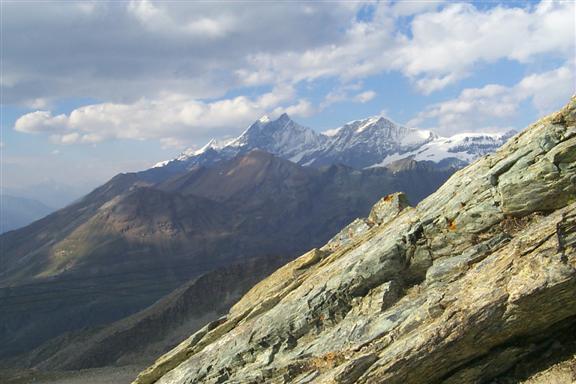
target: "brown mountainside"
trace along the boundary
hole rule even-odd
[[[0,357],[10,357],[35,347],[47,340],[68,331],[110,323],[143,309],[188,280],[212,270],[257,258],[290,258],[324,242],[355,217],[365,215],[379,197],[394,190],[405,190],[410,198],[417,201],[437,188],[453,171],[445,170],[414,169],[396,173],[383,169],[360,171],[341,166],[334,166],[321,170],[303,167],[259,150],[218,164],[211,168],[201,168],[160,178],[153,170],[142,173],[119,175],[78,202],[22,229],[0,236],[3,256],[0,282]]]

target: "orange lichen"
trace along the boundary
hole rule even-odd
[[[341,364],[345,361],[345,357],[343,352],[329,352],[322,356],[312,358],[309,362],[311,367],[320,370],[324,370],[333,368]]]

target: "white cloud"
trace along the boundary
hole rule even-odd
[[[185,94],[189,97],[202,99],[222,97],[230,90],[243,85],[234,73],[248,68],[248,58],[260,52],[273,54],[285,51],[299,51],[336,43],[341,37],[341,27],[353,19],[360,4],[271,3],[262,3],[255,7],[242,6],[236,3],[216,4],[189,2],[167,2],[148,0],[132,0],[126,3],[113,0],[90,1],[69,1],[64,8],[57,0],[45,0],[41,8],[18,2],[5,3],[3,20],[4,46],[4,71],[1,85],[5,90],[5,102],[23,104],[31,100],[42,98],[51,99],[80,97],[113,102],[132,102],[142,97],[155,98],[162,92]],[[276,85],[278,79],[271,78],[267,85]]]
[[[340,41],[319,47],[285,51],[277,53],[261,52],[249,56],[249,66],[235,72],[244,84],[265,84],[275,79],[299,81],[330,77],[337,77],[345,81],[361,78],[386,71],[398,71],[410,78],[422,93],[428,94],[455,83],[471,74],[478,64],[491,63],[504,59],[512,60],[524,63],[536,59],[538,55],[545,54],[570,60],[574,53],[575,6],[573,2],[544,1],[534,7],[517,8],[498,6],[487,9],[480,9],[471,4],[459,3],[448,4],[436,12],[437,4],[413,4],[409,5],[380,3],[373,21],[357,21],[350,24]],[[423,12],[416,15],[409,26],[409,34],[396,31],[394,9],[399,7],[406,7],[406,12]]]
[[[440,90],[444,88],[449,85],[454,83],[466,76],[466,74],[462,73],[452,73],[447,75],[435,77],[427,77],[421,78],[415,81],[416,88],[426,95],[430,94],[435,91]]]
[[[257,7],[240,7],[236,4],[206,4],[132,0],[121,4],[113,1],[72,2],[70,7],[44,6],[39,9],[14,2],[5,5],[5,73],[1,81],[7,103],[19,103],[39,110],[22,116],[16,123],[15,129],[25,133],[46,132],[58,143],[93,143],[110,139],[157,139],[165,147],[181,146],[206,137],[230,134],[264,113],[284,111],[297,116],[308,116],[338,102],[367,102],[375,98],[377,89],[365,89],[361,79],[393,70],[409,78],[420,93],[429,94],[458,82],[473,73],[479,65],[505,60],[537,64],[540,57],[571,61],[574,54],[574,2],[544,1],[536,5],[477,7],[473,4],[436,1],[424,2],[369,2],[374,8],[374,16],[368,20],[358,20],[357,11],[366,3],[340,2],[329,5],[310,3],[263,3]],[[431,107],[413,121],[435,120],[441,129],[450,130],[476,125],[487,126],[478,113],[497,119],[505,119],[514,115],[520,100],[530,99],[538,110],[549,110],[565,93],[566,80],[573,77],[571,69],[566,68],[557,73],[528,76],[513,89],[492,85],[474,90],[464,90],[457,99]],[[308,96],[296,91],[301,84],[324,78],[333,79],[335,84],[318,106],[312,106]],[[53,99],[79,97],[107,101],[75,109],[67,115],[53,115],[49,110]],[[261,93],[260,88],[245,90],[253,86],[274,87],[273,91],[257,96],[239,96],[221,99],[231,90],[255,94]],[[530,96],[520,99],[521,90]]]
[[[570,59],[573,55],[575,22],[574,13],[574,2],[544,1],[533,8],[511,8],[498,6],[486,11],[479,10],[470,4],[452,4],[439,12],[417,15],[412,24],[413,39],[403,38],[404,43],[399,47],[397,64],[406,75],[419,79],[423,76],[424,82],[417,83],[423,91],[428,92],[441,88],[467,75],[476,63],[491,63],[501,59],[507,59],[525,62],[540,54],[547,53]]]
[[[165,12],[164,12],[153,4],[150,0],[130,0],[127,6],[128,12],[138,19],[141,22],[146,25],[155,26],[156,24],[159,28],[163,24],[169,24],[169,19]]]
[[[21,116],[15,123],[15,130],[25,133],[36,133],[60,129],[59,128],[60,126],[65,125],[67,119],[65,115],[52,116],[51,112],[47,111],[35,111]]]
[[[210,17],[202,16],[183,21],[176,20],[168,9],[156,5],[149,0],[131,0],[127,6],[128,12],[141,22],[143,26],[155,32],[175,34],[188,34],[192,37],[195,36],[203,38],[220,38],[225,36],[234,29],[234,19],[225,15]]]
[[[56,144],[72,144],[76,143],[81,139],[81,135],[77,132],[73,132],[71,133],[66,133],[58,135],[59,134],[54,134],[51,136],[51,140]]]
[[[370,90],[368,91],[367,91],[360,93],[354,97],[354,101],[355,100],[361,103],[365,103],[370,101],[374,99],[376,96],[377,95],[376,92]]]
[[[464,131],[477,131],[502,130],[510,126],[517,114],[520,104],[527,100],[531,101],[541,116],[553,111],[565,104],[574,91],[575,78],[570,63],[553,70],[536,74],[528,75],[515,85],[510,87],[494,84],[490,84],[480,88],[470,88],[462,90],[459,96],[454,99],[431,105],[409,122],[407,125],[417,127],[427,127],[432,128],[441,134],[448,135]]]
[[[25,102],[26,107],[30,108],[31,109],[48,109],[51,105],[48,99],[44,98],[35,98],[37,99],[29,100],[26,104]]]
[[[401,16],[408,16],[433,10],[437,9],[440,5],[446,2],[445,0],[438,0],[416,1],[405,1],[399,0],[391,5],[391,10],[394,15]]]
[[[356,83],[350,83],[339,86],[327,94],[321,103],[319,109],[322,110],[333,104],[337,103],[348,102],[365,103],[374,99],[377,95],[376,91],[370,90],[362,91],[364,85],[361,81]]]
[[[292,116],[306,117],[310,116],[316,112],[316,110],[308,100],[302,99],[298,103],[284,108],[280,107],[274,110],[274,114],[278,115],[284,112]]]
[[[515,87],[518,94],[526,94],[531,96],[534,105],[539,111],[541,115],[552,111],[567,100],[576,90],[575,68],[574,61],[555,70],[543,73],[530,75],[526,77]]]
[[[294,93],[291,87],[281,87],[253,99],[242,96],[210,102],[191,100],[183,95],[167,94],[155,99],[142,99],[130,104],[104,103],[84,106],[73,110],[70,114],[53,116],[50,111],[38,111],[25,114],[15,122],[15,130],[26,133],[45,133],[50,134],[52,141],[59,144],[96,143],[111,139],[131,139],[135,140],[158,139],[163,147],[179,147],[195,139],[202,140],[210,136],[218,137],[236,133],[262,115],[270,111],[274,114],[288,113],[295,116],[307,116],[314,112],[312,105],[306,100],[300,100],[291,104]]]

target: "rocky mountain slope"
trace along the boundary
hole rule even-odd
[[[255,149],[259,149],[302,165],[317,167],[336,164],[340,164],[359,169],[372,167],[385,166],[402,159],[411,159],[419,161],[429,161],[442,167],[451,166],[460,167],[479,157],[500,147],[514,132],[503,134],[459,134],[449,138],[441,137],[430,131],[407,128],[394,123],[383,117],[373,117],[348,123],[340,128],[321,133],[300,125],[293,121],[286,113],[274,120],[264,117],[253,124],[237,138],[220,143],[213,140],[199,150],[187,150],[175,159],[156,164],[157,171],[172,172],[184,169],[191,169],[198,166],[208,166],[217,162]]]
[[[68,333],[50,340],[26,355],[19,355],[11,361],[5,361],[3,365],[21,369],[30,368],[46,372],[78,370],[96,367],[138,365],[143,367],[153,362],[157,356],[170,350],[189,334],[225,314],[234,303],[255,284],[281,265],[289,261],[286,257],[250,259],[238,264],[228,266],[208,272],[186,283],[144,310],[105,326],[86,329]]]
[[[130,315],[150,305],[188,280],[210,271],[254,258],[290,258],[324,242],[354,218],[367,213],[373,203],[384,193],[404,189],[412,200],[418,201],[440,186],[454,170],[434,170],[425,163],[416,163],[395,172],[385,168],[360,171],[337,165],[323,169],[304,167],[261,151],[252,151],[244,155],[216,164],[166,176],[151,171],[119,175],[81,200],[24,228],[2,235],[2,268],[0,272],[0,357],[13,357],[65,332],[107,324]]]
[[[138,376],[136,384],[235,383],[471,383],[489,382],[516,383],[524,379],[537,380],[536,371],[548,372],[547,367],[563,361],[569,365],[576,347],[576,97],[564,109],[533,124],[494,154],[486,156],[452,176],[439,190],[413,208],[407,207],[401,195],[392,195],[379,202],[368,219],[352,225],[321,249],[314,249],[278,270],[247,293],[226,316],[195,333]]]

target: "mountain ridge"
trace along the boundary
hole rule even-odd
[[[0,208],[0,234],[23,227],[41,218],[54,211],[55,209],[37,200],[24,197],[16,196],[5,194],[0,194],[0,198],[2,202],[2,206]]]
[[[220,142],[213,139],[199,150],[188,149],[174,159],[158,163],[152,168],[192,168],[196,166],[207,165],[256,149],[263,150],[301,165],[319,167],[338,163],[357,168],[381,167],[411,157],[419,161],[428,160],[436,163],[448,161],[459,167],[470,162],[476,158],[496,149],[515,133],[514,131],[496,134],[480,133],[462,133],[449,137],[442,137],[429,130],[422,130],[401,126],[381,116],[375,116],[360,120],[351,121],[339,128],[319,133],[295,122],[285,113],[274,120],[264,117],[251,124],[243,133],[236,138]]]
[[[3,267],[0,276],[0,333],[0,356],[24,352],[50,338],[78,327],[91,327],[115,321],[147,306],[189,279],[208,271],[256,257],[290,258],[327,240],[343,226],[365,213],[382,194],[393,189],[404,189],[414,201],[418,201],[439,186],[454,170],[434,170],[418,167],[394,173],[385,168],[359,171],[340,165],[320,169],[301,166],[263,151],[255,150],[209,167],[197,167],[189,171],[157,174],[157,169],[136,173],[119,174],[78,201],[24,228],[2,235]],[[152,289],[147,288],[146,281],[155,281]],[[47,300],[29,299],[41,296]]]

